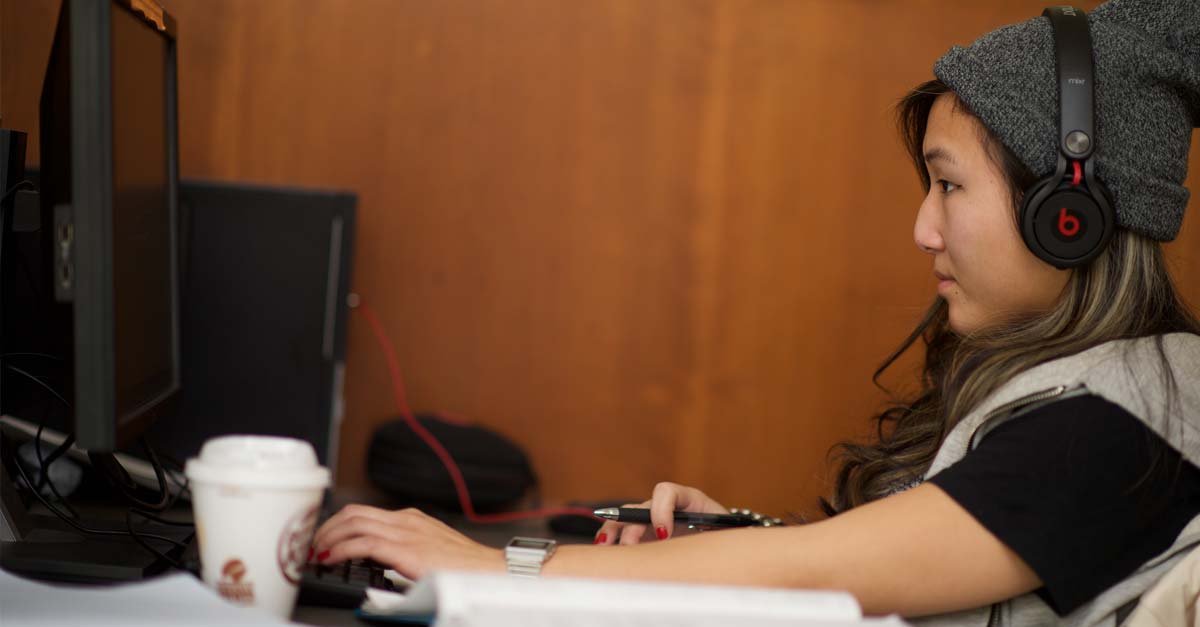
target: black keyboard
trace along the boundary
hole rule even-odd
[[[358,560],[339,564],[327,565],[312,563],[307,564],[303,569],[297,603],[302,605],[344,608],[358,608],[366,598],[366,589],[370,587],[402,593],[407,587],[395,583],[384,575],[385,567],[375,562]]]

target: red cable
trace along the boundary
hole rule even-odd
[[[1081,169],[1079,161],[1071,161],[1074,171],[1073,173],[1072,186],[1078,186],[1081,180]]]
[[[592,511],[581,507],[546,508],[519,512],[504,512],[492,514],[476,514],[464,478],[458,466],[446,449],[427,429],[416,420],[408,404],[397,357],[392,343],[375,313],[360,297],[357,308],[366,317],[387,360],[395,400],[402,417],[408,425],[434,452],[448,471],[455,488],[460,505],[467,520],[474,523],[489,524],[560,515],[576,515],[594,518]]]

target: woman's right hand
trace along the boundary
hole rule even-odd
[[[696,488],[681,485],[669,482],[660,482],[654,487],[651,499],[642,503],[624,505],[627,507],[642,507],[651,509],[651,525],[654,529],[654,537],[663,540],[675,536],[673,512],[678,511],[718,514],[728,514],[729,510]],[[594,544],[636,544],[649,535],[649,525],[606,521],[595,536]]]

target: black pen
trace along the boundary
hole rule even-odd
[[[715,514],[675,511],[673,515],[674,522],[684,524],[691,528],[705,528],[714,529],[753,526],[774,526],[780,524],[776,519],[771,519],[738,513],[734,514]],[[645,508],[619,507],[621,508],[603,508],[594,510],[593,514],[597,517],[624,523],[651,524],[650,510]]]

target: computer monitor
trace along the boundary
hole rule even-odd
[[[180,181],[181,301],[182,395],[175,410],[157,420],[146,435],[161,452],[182,460],[196,455],[207,438],[232,433],[275,435],[301,439],[312,443],[322,464],[335,469],[341,420],[345,344],[357,198],[353,192],[185,179]]]
[[[54,303],[48,308],[60,310],[50,334],[71,346],[57,346],[71,362],[69,391],[77,445],[90,451],[112,451],[129,443],[174,402],[180,391],[177,219],[178,187],[176,102],[175,23],[168,14],[148,0],[65,0],[61,12],[43,88],[41,106],[41,202],[45,244],[46,264],[52,271]]]
[[[41,95],[40,217],[23,233],[4,231],[3,303],[5,308],[0,334],[0,409],[74,433],[77,446],[87,450],[103,475],[135,498],[137,489],[109,454],[137,439],[157,416],[168,411],[180,395],[179,314],[177,232],[178,185],[175,21],[151,0],[63,0]],[[62,580],[97,581],[140,578],[162,569],[166,564],[142,548],[146,540],[126,535],[129,520],[82,520],[90,529],[81,533],[65,516],[60,520],[29,506],[14,489],[27,476],[6,433],[0,438],[0,567],[33,576]],[[176,548],[188,534],[175,531]],[[50,424],[55,412],[66,424]],[[154,529],[165,538],[173,532]]]

